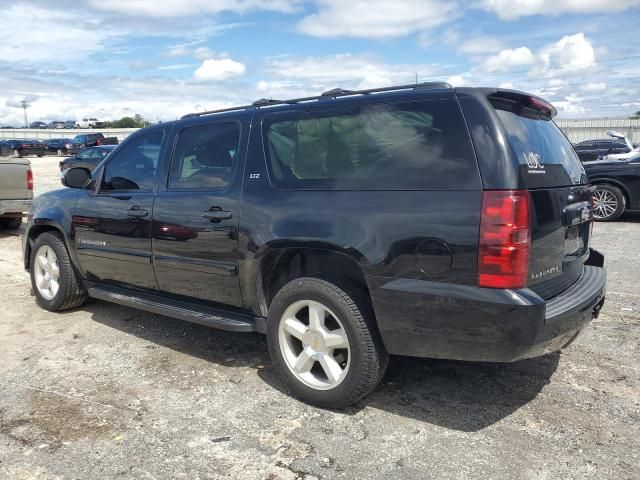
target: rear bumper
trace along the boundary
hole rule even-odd
[[[30,200],[0,200],[0,215],[12,213],[23,214],[28,213],[30,209],[32,201]]]
[[[371,291],[382,340],[390,354],[474,361],[509,362],[541,355],[558,350],[569,344],[600,310],[605,298],[606,273],[603,267],[586,265],[580,279],[558,296],[546,301],[529,289],[511,290],[500,290],[405,279],[389,280]]]

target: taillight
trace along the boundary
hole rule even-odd
[[[99,146],[101,145],[101,140],[99,139],[96,140],[96,145]]]
[[[27,186],[28,190],[32,191],[34,187],[33,176],[33,174],[31,168],[29,167],[27,171]]]
[[[530,222],[530,204],[529,193],[525,190],[483,191],[480,228],[478,267],[478,284],[482,287],[511,289],[524,287],[527,279],[531,239]]]

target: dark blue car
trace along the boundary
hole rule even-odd
[[[83,149],[83,145],[70,139],[64,138],[59,138],[55,139],[51,139],[44,141],[45,149],[47,154],[56,154],[61,157],[64,156],[74,155],[78,153]]]
[[[33,139],[25,139],[21,140],[7,140],[0,142],[0,156],[7,156],[20,157],[28,155],[36,155],[40,157],[44,155],[45,151],[45,146],[40,141]]]

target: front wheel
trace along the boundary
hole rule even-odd
[[[63,155],[63,151],[60,149],[57,150],[57,155],[58,157],[62,157]]]
[[[352,296],[336,285],[321,279],[306,277],[291,281],[277,293],[270,306],[267,324],[267,339],[270,355],[276,369],[290,390],[303,401],[325,408],[340,408],[353,404],[373,390],[380,381],[388,363],[388,355],[380,340],[366,301],[356,294]]]
[[[18,158],[21,157],[21,154],[19,150],[18,149],[14,149],[13,152],[13,156],[14,158]]]
[[[604,184],[596,185],[596,189],[593,195],[594,203],[594,218],[599,221],[613,221],[619,218],[625,210],[626,204],[624,194],[615,186]]]
[[[30,264],[30,271],[32,284],[38,306],[50,311],[62,311],[77,307],[83,304],[86,298],[86,292],[74,270],[64,243],[60,236],[54,233],[46,232],[37,237],[31,253]]]

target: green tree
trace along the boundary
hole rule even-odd
[[[140,128],[144,127],[146,123],[144,119],[141,115],[137,114],[133,117],[122,117],[121,119],[109,122],[106,122],[106,127],[111,128]]]
[[[630,119],[640,119],[640,111],[635,112],[632,116],[631,114]]]

